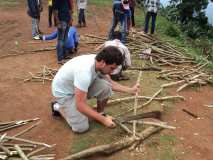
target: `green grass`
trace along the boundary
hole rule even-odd
[[[90,0],[89,3],[90,4],[100,6],[112,6],[112,0]]]
[[[20,2],[16,0],[0,0],[0,7],[14,7],[18,5],[19,3],[20,5]]]

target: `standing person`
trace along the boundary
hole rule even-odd
[[[134,13],[135,7],[136,3],[135,5],[135,0],[129,0],[129,5],[131,13],[131,23],[132,27],[135,27],[135,22]]]
[[[48,0],[48,21],[49,27],[52,27],[52,21],[53,9],[52,4],[53,6],[54,0]],[[55,18],[53,18],[54,22],[54,26],[56,26]],[[53,15],[53,17],[54,17],[54,16]]]
[[[126,39],[127,23],[127,16],[126,16],[129,9],[129,4],[128,0],[114,0],[113,3],[113,11],[112,24],[109,34],[108,38],[109,38],[110,41],[113,37],[114,31],[118,23],[120,22],[121,26],[121,35],[122,33],[121,42],[124,43],[125,43]]]
[[[102,48],[102,49],[109,46],[114,46],[118,48],[122,54],[123,58],[124,58],[123,63],[116,68],[110,75],[111,79],[117,81],[124,80],[128,80],[129,78],[123,75],[122,72],[122,71],[128,69],[126,68],[131,67],[131,58],[129,49],[120,41],[121,39],[121,33],[119,31],[115,31],[113,36],[113,40],[106,41],[106,42],[98,47],[97,48],[96,50],[98,50]]]
[[[69,27],[68,36],[68,37],[65,42],[64,46],[65,50],[65,58],[71,53],[76,52],[77,50],[78,45],[79,41],[79,36],[77,32],[77,29],[73,26],[71,27]],[[56,39],[58,36],[58,30],[55,31],[48,35],[44,35],[40,37],[42,41],[43,40],[46,41]]]
[[[72,9],[71,5],[70,0],[54,0],[53,6],[53,10],[56,21],[58,31],[58,35],[57,52],[57,56],[58,64],[62,64],[63,63],[62,60],[64,59],[65,49],[64,45],[67,38],[69,29],[70,23],[72,23],[72,16],[71,18],[72,13]]]
[[[155,29],[155,25],[157,14],[160,4],[160,0],[146,0],[145,2],[145,6],[147,10],[146,16],[145,19],[145,23],[144,32],[147,33],[148,33],[149,26],[149,22],[151,16],[152,18],[151,33],[152,34],[154,33]]]
[[[78,9],[78,25],[76,26],[81,27],[86,27],[85,12],[85,10],[87,6],[87,0],[76,0],[77,5]]]
[[[42,6],[42,1],[40,0],[29,0],[27,1],[28,3],[28,8],[27,12],[28,14],[32,19],[32,38],[35,40],[39,40],[39,35],[41,32],[39,28],[40,16],[40,11],[41,13],[43,9]]]
[[[87,131],[89,127],[89,122],[88,118],[91,118],[99,122],[105,126],[111,128],[115,127],[115,124],[110,116],[105,116],[102,114],[107,103],[108,98],[110,97],[113,91],[123,92],[131,94],[135,94],[139,89],[139,84],[136,84],[132,87],[125,86],[118,83],[110,79],[108,75],[119,65],[123,63],[123,57],[120,51],[116,47],[110,46],[100,51],[97,55],[94,54],[78,56],[70,60],[61,67],[54,78],[52,84],[52,95],[56,98],[56,102],[52,103],[52,108],[53,116],[63,116],[67,122],[74,132],[81,133]],[[97,98],[97,110],[92,109],[87,103],[87,99],[91,98]]]

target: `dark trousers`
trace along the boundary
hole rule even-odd
[[[150,16],[151,17],[152,17],[151,32],[151,34],[153,34],[155,30],[155,25],[157,13],[151,12],[147,12],[145,19],[145,25],[144,32],[146,33],[148,33],[149,25]]]
[[[135,25],[134,12],[134,7],[130,7],[131,13],[131,17],[132,27],[136,26]]]
[[[65,49],[65,47],[64,46],[68,36],[69,26],[70,25],[66,22],[62,21],[58,27],[58,37],[57,52],[57,57],[58,61],[60,61],[64,59]]]
[[[82,22],[85,26],[86,23],[85,18],[85,9],[80,9],[79,12],[78,18],[78,22],[81,26]]]
[[[48,19],[49,27],[53,26],[52,25],[52,20],[53,10],[52,6],[48,6]],[[55,17],[53,18],[54,22],[54,26],[56,26],[56,22]]]

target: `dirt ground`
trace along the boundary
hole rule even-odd
[[[60,68],[56,62],[56,51],[47,51],[34,54],[27,54],[19,56],[15,56],[4,58],[0,58],[0,117],[0,122],[14,120],[27,119],[39,117],[43,122],[37,127],[22,137],[51,144],[57,144],[53,152],[57,154],[56,160],[69,154],[70,145],[76,136],[62,119],[53,119],[50,110],[50,103],[53,97],[51,95],[51,83],[24,83],[23,80],[30,72],[34,73],[40,71],[43,64],[52,68]],[[213,154],[213,109],[203,105],[208,104],[213,104],[213,89],[209,86],[196,89],[188,89],[179,93],[187,99],[181,102],[175,103],[163,119],[178,128],[173,131],[169,130],[165,130],[160,134],[168,134],[176,136],[178,140],[174,147],[181,151],[175,159],[188,160],[212,160]],[[14,6],[7,7],[2,4],[0,8],[0,56],[11,54],[20,54],[20,52],[45,47],[55,46],[56,41],[48,43],[42,42],[36,42],[31,39],[31,20],[26,13],[26,1],[21,0]],[[111,12],[110,7],[97,10],[95,6],[87,8],[90,12],[95,14],[88,14],[87,27],[78,29],[80,34],[88,33],[106,37],[111,21],[111,14],[106,14]],[[41,17],[41,30],[45,33],[49,33],[55,28],[48,28],[47,13],[47,9],[44,4],[44,10]],[[93,50],[94,46],[80,45],[78,54],[91,51]],[[199,116],[199,120],[194,118],[182,111],[183,107]],[[23,129],[18,127],[16,131],[12,130],[7,133],[11,135]],[[108,159],[119,159],[119,155],[114,157],[108,157]],[[177,94],[172,89],[168,92]]]

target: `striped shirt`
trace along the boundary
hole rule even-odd
[[[148,12],[152,12],[157,13],[158,10],[160,5],[160,0],[146,0],[145,3],[145,7],[146,7]]]

